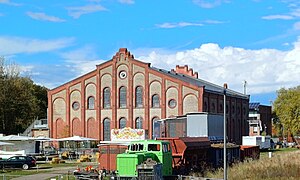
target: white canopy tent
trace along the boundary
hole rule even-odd
[[[35,138],[26,136],[14,135],[7,135],[9,136],[4,136],[0,137],[0,141],[22,141],[35,140],[33,139]]]
[[[97,139],[85,137],[79,136],[71,136],[73,137],[69,137],[57,139],[57,141],[96,141]]]
[[[38,136],[40,137],[35,137],[34,140],[37,141],[43,141],[41,142],[50,141],[57,141],[57,139],[47,137],[43,136]]]
[[[79,153],[78,148],[79,143],[78,145],[79,142],[92,141],[97,141],[97,139],[85,137],[79,136],[71,136],[73,137],[68,137],[57,139],[57,141],[64,142],[74,142],[74,143],[76,146],[76,158]]]
[[[4,142],[0,142],[0,146],[13,145],[15,144],[12,143]]]
[[[33,140],[38,141],[41,143],[40,146],[40,153],[44,153],[47,152],[47,149],[52,149],[50,150],[56,151],[56,150],[50,142],[57,141],[57,139],[47,137],[43,136],[38,136],[40,137],[35,137],[35,139]]]
[[[25,152],[25,154],[32,154],[36,153],[35,142],[33,137],[24,136],[18,135],[9,135],[7,136],[2,136],[0,137],[0,141],[7,143],[13,143],[13,145],[5,146],[7,151],[19,151],[24,150]]]

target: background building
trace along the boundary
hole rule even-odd
[[[262,105],[259,103],[249,103],[249,134],[250,136],[261,135],[262,132],[265,132],[267,136],[268,135],[272,135],[272,107],[270,106]]]
[[[114,128],[119,128],[128,127],[145,129],[146,137],[151,137],[153,129],[153,125],[156,120],[185,114],[191,112],[200,112],[223,113],[223,101],[224,87],[207,82],[198,78],[198,74],[187,66],[176,66],[176,69],[169,71],[150,67],[150,63],[145,63],[134,59],[134,58],[126,48],[121,48],[112,59],[102,64],[96,66],[95,70],[69,82],[49,91],[48,94],[48,113],[49,117],[50,136],[54,138],[58,138],[66,136],[79,135],[94,138],[101,140],[110,140],[110,130]],[[249,96],[227,89],[226,108],[227,106],[228,139],[241,144],[241,135],[248,135],[248,118]]]

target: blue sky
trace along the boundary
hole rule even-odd
[[[300,75],[300,2],[296,0],[184,0],[165,1],[153,0],[79,0],[75,1],[47,0],[40,1],[32,0],[0,0],[0,55],[11,61],[20,65],[22,74],[30,76],[38,84],[51,88],[56,87],[94,69],[96,64],[102,63],[110,59],[122,47],[126,47],[139,60],[149,62],[156,67],[171,70],[177,65],[187,65],[197,71],[202,79],[221,85],[226,82],[229,88],[243,93],[243,82],[247,81],[247,93],[251,95],[251,101],[260,102],[267,105],[276,98],[276,90],[283,87],[287,88],[299,85]]]

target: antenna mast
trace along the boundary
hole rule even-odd
[[[247,81],[245,79],[243,82],[244,94],[246,95]]]

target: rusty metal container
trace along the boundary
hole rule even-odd
[[[186,174],[191,171],[191,169],[195,170],[196,171],[200,171],[204,164],[208,163],[207,155],[210,148],[211,144],[208,138],[206,137],[177,137],[173,138],[170,137],[166,138],[158,138],[158,140],[162,140],[169,141],[172,149],[173,165],[173,170],[174,174]]]
[[[99,144],[99,160],[98,158],[99,165],[99,169],[104,169],[110,172],[113,171],[115,171],[117,167],[116,164],[117,154],[123,153],[126,151],[127,147],[127,145],[106,144],[105,144],[101,144],[100,146]]]
[[[259,146],[248,146],[242,145],[241,147],[240,145],[241,155],[241,161],[245,161],[244,160],[249,158],[255,160],[255,159],[259,159],[260,155],[260,150]]]

